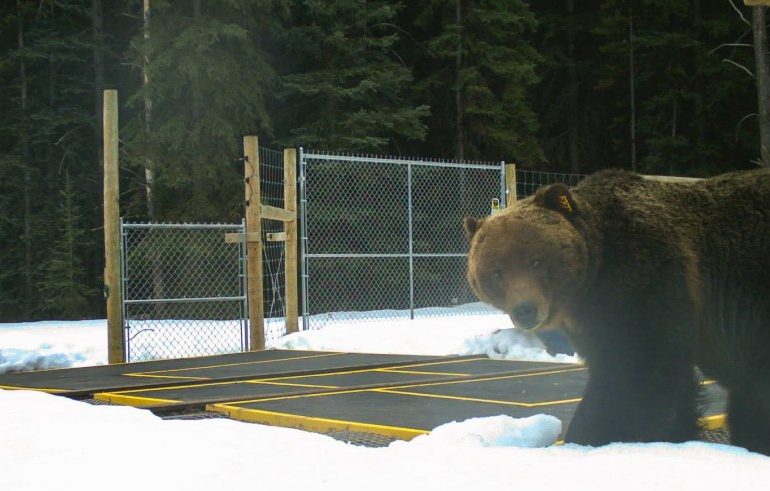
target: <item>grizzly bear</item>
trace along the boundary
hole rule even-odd
[[[589,368],[589,381],[564,440],[593,446],[612,442],[685,441],[698,437],[698,379],[696,367],[728,390],[728,423],[733,444],[770,455],[770,171],[760,170],[728,174],[690,183],[658,182],[625,171],[603,171],[587,178],[572,189],[560,183],[541,188],[533,196],[516,202],[502,213],[482,219],[465,218],[465,228],[470,241],[467,277],[478,298],[508,313],[515,326],[528,330],[562,328]]]

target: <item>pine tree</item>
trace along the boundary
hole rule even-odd
[[[261,47],[261,18],[264,12],[259,1],[233,1],[203,2],[196,0],[190,3],[153,2],[150,21],[151,35],[145,40],[138,34],[133,42],[138,48],[133,54],[136,67],[146,66],[149,82],[130,97],[129,106],[137,110],[127,127],[127,157],[133,167],[142,168],[150,161],[155,175],[154,190],[158,220],[231,220],[241,216],[242,191],[240,174],[232,164],[232,159],[241,154],[240,137],[246,133],[272,134],[272,124],[265,105],[273,77],[273,71]],[[146,132],[144,104],[146,96],[152,101],[152,119]],[[144,216],[143,209],[132,211]],[[138,197],[144,200],[144,192]]]
[[[539,81],[535,70],[542,58],[528,40],[538,25],[526,2],[494,0],[419,1],[406,15],[414,21],[413,29],[424,50],[416,54],[414,64],[419,67],[417,88],[432,110],[430,125],[429,145],[434,152],[446,154],[449,149],[456,158],[514,160],[532,165],[542,160],[542,153],[536,138],[538,122],[531,103],[532,87]]]
[[[86,247],[88,236],[82,224],[83,220],[82,214],[76,201],[75,190],[68,171],[66,171],[63,186],[59,195],[58,220],[56,227],[56,238],[52,243],[41,269],[41,278],[38,290],[41,300],[41,314],[54,318],[77,319],[87,317],[90,313],[91,304],[96,294],[95,290],[89,286],[92,282],[85,276],[84,259],[90,248]]]
[[[412,79],[410,71],[394,50],[399,36],[395,21],[398,3],[390,1],[369,1],[334,0],[326,2],[298,2],[292,5],[283,36],[286,48],[285,58],[292,64],[282,78],[282,103],[290,108],[283,121],[282,144],[353,151],[377,151],[396,150],[402,142],[424,139],[426,127],[423,122],[428,113],[427,105],[415,106],[406,95]]]
[[[744,116],[752,112],[751,102],[756,100],[753,83],[743,72],[725,61],[727,55],[740,65],[751,64],[751,50],[744,51],[726,46],[742,38],[742,29],[729,3],[717,4],[685,0],[640,2],[623,0],[604,0],[599,25],[596,29],[606,61],[597,85],[611,105],[612,118],[607,125],[614,138],[614,152],[618,157],[617,164],[630,167],[633,153],[629,127],[634,126],[638,170],[643,172],[694,175],[714,173],[747,164],[745,141],[756,140],[756,136],[744,134],[736,143],[736,131],[747,132],[740,124]],[[629,86],[632,80],[635,88],[634,102],[635,114],[630,111]],[[633,48],[634,70],[631,74],[629,46]]]

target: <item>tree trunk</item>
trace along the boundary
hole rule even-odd
[[[148,66],[149,61],[145,55],[143,69],[144,106],[145,126],[145,134],[147,142],[149,143],[151,134],[152,106],[152,99],[147,91],[149,86]],[[148,157],[145,162],[145,179],[148,221],[153,222],[156,218],[156,212],[154,204],[153,190],[154,184],[154,173],[151,159]],[[150,38],[150,0],[143,0],[143,37],[146,45]]]
[[[570,168],[573,173],[579,173],[579,112],[578,100],[579,92],[579,85],[576,68],[575,57],[575,43],[574,0],[567,0],[568,21],[568,45],[567,49],[568,61],[568,77],[569,81],[568,98],[568,140]]]
[[[103,161],[104,157],[102,124],[103,110],[104,71],[105,71],[104,58],[103,5],[101,0],[92,0],[91,5],[92,37],[93,46],[94,78],[94,115],[96,123],[94,128],[97,145],[98,166],[100,177],[103,172]],[[102,177],[98,182],[103,182]]]
[[[752,25],[756,68],[755,73],[757,89],[760,138],[760,159],[762,167],[770,167],[770,82],[769,78],[767,34],[765,20],[765,6],[754,6],[752,10]]]
[[[462,94],[463,86],[462,77],[463,55],[463,31],[462,4],[461,0],[456,0],[455,20],[458,30],[458,42],[455,60],[456,80],[455,94],[456,116],[456,153],[455,158],[458,160],[464,160],[464,111]]]
[[[633,15],[631,1],[628,1],[628,45],[629,67],[629,82],[630,116],[630,135],[631,157],[631,167],[632,171],[636,172],[637,163],[636,146],[636,120],[635,89],[635,71],[634,46]]]
[[[21,151],[23,175],[23,235],[24,257],[23,290],[24,298],[22,302],[25,318],[29,319],[31,315],[30,307],[33,296],[33,271],[31,226],[32,222],[31,189],[32,184],[28,124],[28,85],[26,70],[24,34],[21,0],[17,0],[17,41],[20,54],[19,59],[20,94],[20,129],[19,136]]]

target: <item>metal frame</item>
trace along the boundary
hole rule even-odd
[[[121,306],[123,317],[124,342],[127,362],[132,360],[131,346],[133,337],[130,331],[131,323],[138,320],[131,318],[131,307],[142,305],[177,304],[192,304],[208,302],[239,302],[238,310],[239,314],[238,319],[233,319],[239,323],[241,352],[249,349],[248,322],[248,298],[246,294],[246,263],[245,220],[242,219],[240,224],[186,224],[164,223],[126,223],[121,217],[120,222],[120,230]],[[241,233],[243,240],[237,243],[238,247],[238,257],[239,295],[177,297],[165,298],[131,298],[133,293],[130,288],[130,283],[132,271],[129,257],[128,230],[176,230],[185,231],[208,230],[219,230],[223,232],[222,242],[224,243],[224,231]]]

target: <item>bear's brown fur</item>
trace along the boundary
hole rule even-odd
[[[603,171],[588,178],[572,190],[559,183],[539,190],[534,196],[517,202],[503,213],[480,220],[466,218],[465,227],[471,242],[468,260],[468,280],[479,298],[508,313],[516,326],[528,329],[555,327],[564,329],[589,367],[590,377],[585,394],[568,430],[566,441],[596,445],[617,441],[684,441],[697,437],[698,427],[696,364],[707,377],[714,377],[729,393],[729,422],[733,443],[770,455],[770,171],[759,170],[725,175],[693,183],[662,183],[621,171]]]

